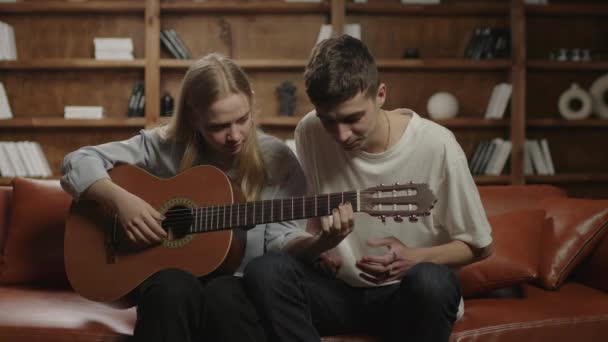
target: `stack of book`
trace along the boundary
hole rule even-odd
[[[555,170],[549,147],[547,139],[544,138],[539,140],[527,139],[524,145],[524,175],[531,175],[536,174],[541,175],[555,175]]]
[[[104,110],[102,106],[64,106],[64,119],[102,119],[104,115]]]
[[[13,118],[13,116],[6,92],[2,82],[0,82],[0,119],[9,119]]]
[[[471,59],[488,59],[509,58],[510,54],[510,39],[510,30],[506,28],[479,27],[474,29],[470,39],[465,50],[464,57]]]
[[[145,91],[143,83],[137,83],[134,87],[129,102],[127,114],[128,117],[143,117],[145,108]]]
[[[133,51],[133,43],[131,38],[94,38],[95,56],[95,60],[134,60]]]
[[[37,142],[26,141],[14,142],[11,141],[7,142],[0,142],[0,175],[3,177],[14,177],[18,176],[29,177],[48,177],[52,175],[48,162],[40,146]]]
[[[191,59],[192,55],[190,51],[179,37],[174,29],[163,29],[160,33],[160,37],[162,45],[169,51],[174,58],[181,59]]]
[[[509,104],[512,91],[512,85],[508,83],[500,83],[494,87],[486,110],[485,117],[487,119],[501,119],[504,115]]]
[[[502,173],[510,154],[511,154],[512,144],[510,141],[499,138],[492,139],[494,140],[480,142],[477,147],[469,164],[470,170],[473,175],[499,175]]]
[[[0,60],[16,60],[17,58],[16,42],[15,41],[14,28],[10,25],[1,21],[0,22]]]

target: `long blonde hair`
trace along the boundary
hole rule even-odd
[[[200,118],[197,113],[204,115],[215,102],[233,94],[241,93],[247,97],[250,107],[251,130],[243,143],[243,147],[236,158],[236,168],[239,176],[234,181],[238,183],[247,200],[255,200],[259,198],[266,179],[265,166],[260,150],[253,118],[254,98],[249,80],[243,70],[227,57],[214,53],[197,60],[187,71],[182,82],[181,89],[175,113],[163,132],[166,139],[171,139],[176,143],[183,144],[185,147],[180,166],[180,172],[193,166],[201,152],[201,148],[205,142],[197,129]]]

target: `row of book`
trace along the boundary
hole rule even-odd
[[[499,138],[481,141],[476,148],[469,164],[470,171],[474,175],[500,175],[503,171],[512,149],[512,145],[510,141]],[[555,175],[555,170],[549,146],[547,139],[526,139],[524,146],[524,175]]]
[[[161,44],[170,52],[172,56],[178,59],[191,59],[192,55],[190,51],[184,43],[177,34],[174,29],[162,29],[160,33]]]
[[[27,177],[48,177],[52,175],[51,168],[38,142],[22,141],[17,142],[10,141],[6,142],[0,142],[0,175],[3,177],[14,177],[18,176]]]
[[[344,34],[345,34],[358,39],[361,39],[361,25],[357,23],[344,24]],[[319,31],[316,42],[317,44],[323,40],[327,39],[331,37],[333,33],[333,26],[330,24],[322,24]]]
[[[6,91],[1,81],[0,83],[0,119],[9,119],[13,118],[13,116],[12,112]]]
[[[14,29],[12,26],[4,22],[0,21],[0,60],[17,60],[17,53]]]
[[[94,52],[96,60],[133,60],[134,58],[133,52],[134,50],[132,38],[94,38]]]
[[[145,109],[145,88],[143,83],[137,83],[134,87],[129,101],[127,113],[127,117],[143,117]]]
[[[476,27],[472,33],[464,53],[464,58],[475,59],[488,59],[509,58],[510,56],[511,37],[510,30],[506,28]]]
[[[524,175],[530,175],[536,174],[541,175],[555,175],[555,170],[547,139],[543,138],[538,140],[534,139],[527,139],[524,144]]]
[[[501,138],[493,138],[495,139],[481,141],[478,145],[469,164],[469,169],[473,175],[500,175],[502,172],[511,153],[512,148],[512,144],[509,140],[505,140]]]

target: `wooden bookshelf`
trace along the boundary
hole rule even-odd
[[[160,45],[160,29],[174,28],[196,58],[210,52],[220,52],[233,58],[247,71],[256,92],[257,124],[269,133],[289,138],[301,117],[313,107],[305,95],[302,73],[321,24],[331,24],[338,34],[346,23],[361,23],[362,37],[377,59],[381,79],[388,87],[387,109],[403,107],[413,109],[425,118],[428,97],[439,91],[449,91],[458,98],[460,110],[456,118],[436,121],[452,131],[470,159],[478,142],[498,137],[511,140],[513,147],[509,165],[500,176],[475,176],[476,183],[482,185],[541,183],[558,185],[577,195],[608,198],[608,191],[600,191],[608,182],[608,155],[601,150],[608,122],[592,116],[585,120],[570,121],[560,118],[556,106],[559,95],[574,81],[587,89],[596,78],[608,71],[608,60],[594,60],[590,62],[557,62],[548,60],[549,52],[564,47],[590,48],[595,51],[608,51],[608,4],[596,1],[592,3],[564,0],[546,5],[525,5],[523,0],[447,0],[438,5],[402,5],[396,0],[371,0],[362,5],[346,0],[324,0],[320,3],[290,3],[280,0],[252,1],[131,0],[121,1],[25,1],[0,5],[0,19],[15,27],[19,61],[0,61],[0,80],[6,88],[15,118],[0,121],[0,134],[3,140],[35,140],[40,142],[55,174],[60,174],[59,165],[65,154],[80,146],[127,138],[141,129],[166,123],[170,119],[160,116],[160,97],[169,92],[177,101],[180,84],[185,71],[195,61],[175,59]],[[503,60],[469,60],[462,57],[473,28],[485,26],[510,28],[511,34],[511,57]],[[553,176],[523,175],[523,147],[525,139],[548,138],[558,174]],[[98,61],[93,59],[92,42],[93,37],[128,37],[133,38],[135,61]],[[513,84],[510,112],[501,120],[486,120],[484,115],[492,87],[501,81]],[[294,118],[279,116],[275,88],[286,79],[297,86],[297,107]],[[104,120],[65,120],[62,113],[64,105],[103,105],[106,113]],[[146,89],[146,109],[144,118],[127,118],[126,111],[133,86],[143,81]],[[420,59],[402,59],[404,49],[416,46]],[[0,177],[0,185],[10,181]]]

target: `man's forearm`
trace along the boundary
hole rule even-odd
[[[485,248],[480,249],[476,249],[459,240],[455,240],[446,244],[425,248],[424,247],[423,256],[424,261],[440,264],[444,264],[451,267],[460,267],[485,258],[492,253],[491,245]]]

